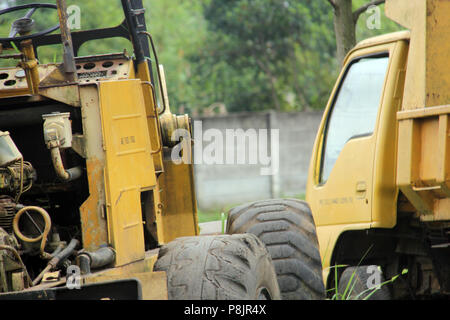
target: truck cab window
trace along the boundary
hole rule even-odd
[[[335,98],[333,106],[328,118],[325,136],[324,150],[322,154],[322,165],[320,177],[320,183],[325,184],[342,150],[347,142],[352,139],[373,134],[381,99],[382,93],[385,81],[389,59],[388,55],[359,59],[351,64],[340,87],[339,91]]]

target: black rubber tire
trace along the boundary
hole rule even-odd
[[[271,258],[265,247],[258,238],[252,235],[219,235],[217,236],[205,236],[181,238],[176,240],[161,248],[153,271],[165,271],[167,275],[168,292],[169,300],[257,300],[261,299],[277,300],[281,299],[279,288]]]
[[[377,266],[360,266],[356,267],[347,267],[342,274],[339,280],[338,289],[341,299],[354,300],[354,299],[363,300],[373,291],[371,290],[363,294],[359,297],[357,296],[369,289],[368,285],[368,281],[371,274],[367,272],[369,267],[378,268]],[[384,285],[366,300],[391,300],[391,294],[389,288],[385,285]],[[353,290],[349,295],[347,292],[347,297],[342,297],[347,287],[351,288],[354,284]],[[381,273],[380,282],[382,284],[385,280],[384,276]],[[353,273],[355,274],[350,284],[351,276],[352,278]]]
[[[233,209],[228,213],[227,234],[251,233],[256,235],[266,246],[272,258],[283,300],[318,300],[325,299],[325,288],[322,273],[322,265],[314,220],[308,204],[302,201],[291,199],[260,201],[240,206]]]

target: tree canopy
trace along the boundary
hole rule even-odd
[[[339,69],[339,64],[336,58],[336,41],[333,22],[333,10],[327,0],[308,1],[290,0],[144,0],[148,27],[155,40],[161,63],[165,65],[170,100],[173,111],[199,113],[218,105],[223,106],[230,112],[245,111],[322,109],[325,105]],[[119,0],[67,0],[68,6],[77,5],[80,9],[80,25],[83,30],[117,25],[124,19]],[[79,54],[85,55],[132,50],[127,40],[111,39],[86,44]],[[357,41],[367,37],[396,30],[398,26],[387,20],[381,10],[381,28],[369,29],[366,22],[371,14],[362,12],[356,26]],[[36,29],[42,29],[57,23],[56,13],[51,10],[40,10],[32,17],[37,21]],[[48,63],[61,60],[61,49],[48,47],[39,52],[41,63]],[[25,13],[0,17],[0,36],[4,37],[8,35],[12,21]],[[0,9],[9,6],[35,2],[35,0],[8,0],[1,5]],[[369,0],[353,0],[353,8],[359,8]],[[51,3],[56,1],[46,0]]]

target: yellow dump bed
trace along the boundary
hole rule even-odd
[[[450,220],[450,131],[449,124],[450,102],[450,18],[450,1],[432,0],[387,0],[386,5],[386,12],[388,17],[411,30],[411,36],[402,108],[397,115],[399,123],[397,180],[399,188],[419,212],[423,221],[435,221]]]

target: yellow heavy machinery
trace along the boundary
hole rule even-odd
[[[374,275],[374,265],[382,269],[381,279],[390,279],[407,269],[408,273],[394,282],[392,286],[384,288],[371,298],[410,298],[448,295],[450,291],[450,133],[449,125],[450,99],[449,91],[450,77],[448,58],[450,51],[450,2],[437,0],[386,0],[386,15],[409,30],[361,41],[346,57],[342,71],[334,88],[319,129],[312,156],[307,187],[307,201],[311,207],[315,219],[324,267],[323,275],[328,289],[335,288],[335,281],[339,280],[339,289],[342,294],[352,275],[357,279],[355,294],[367,289],[369,278]],[[348,265],[347,269],[339,268],[337,280],[333,266]]]
[[[280,286],[282,292],[301,298],[306,296],[316,298],[321,291],[319,281],[322,277],[330,297],[384,299],[396,298],[447,297],[450,291],[450,70],[448,59],[450,52],[450,1],[434,0],[386,0],[386,15],[409,30],[364,40],[349,52],[325,110],[313,150],[307,184],[306,203],[294,205],[291,200],[275,200],[255,203],[232,210],[229,215],[228,232],[251,232],[260,236],[271,252],[278,274],[285,274]],[[282,233],[291,240],[283,246],[269,235]],[[320,258],[316,257],[314,249],[316,233],[320,244]],[[294,226],[294,213],[304,213]],[[384,283],[394,278],[394,282],[388,285]],[[315,220],[308,218],[311,212]],[[267,216],[271,213],[271,224]]]
[[[172,149],[180,141],[171,141],[172,134],[178,129],[191,130],[189,116],[176,116],[170,112],[162,69],[159,64],[151,36],[146,30],[145,13],[141,0],[121,0],[125,20],[117,27],[71,32],[68,26],[66,0],[57,0],[55,4],[37,3],[6,8],[0,11],[1,18],[13,12],[24,11],[24,17],[13,21],[10,36],[0,35],[0,61],[15,59],[18,67],[0,68],[0,299],[280,299],[280,292],[274,267],[270,255],[261,241],[253,235],[227,235],[199,237],[192,165],[174,163],[171,158]],[[79,57],[78,52],[83,43],[118,37],[129,39],[135,52]],[[34,30],[33,13],[44,8],[54,9],[59,18],[59,24],[44,31]],[[63,53],[63,63],[39,64],[38,48],[59,45]]]

